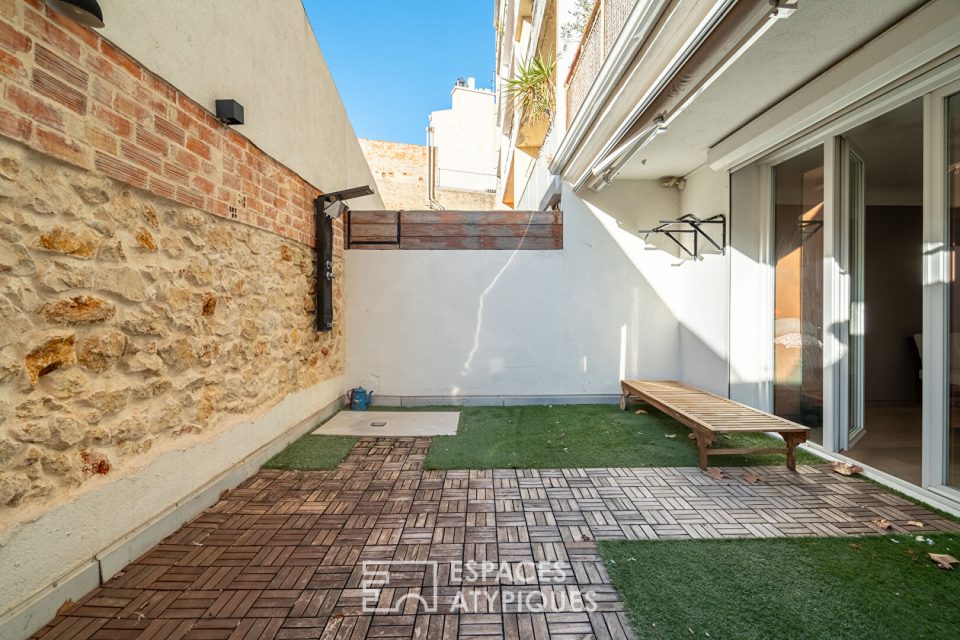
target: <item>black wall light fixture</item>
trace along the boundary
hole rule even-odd
[[[223,100],[216,100],[216,116],[219,121],[229,125],[240,125],[244,124],[244,109],[242,105],[236,101],[231,99],[225,99]]]
[[[316,309],[316,327],[318,331],[328,331],[333,328],[333,220],[350,211],[344,201],[373,194],[373,190],[368,185],[324,194],[315,199],[315,214],[316,230],[315,235],[316,269],[315,303]]]
[[[46,0],[47,4],[52,8],[79,23],[94,28],[103,28],[104,26],[102,11],[97,0]]]

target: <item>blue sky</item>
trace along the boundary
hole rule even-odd
[[[450,91],[458,77],[476,76],[478,87],[491,87],[494,59],[493,0],[302,0],[357,135],[361,137],[419,144],[424,144],[429,112],[450,107]]]

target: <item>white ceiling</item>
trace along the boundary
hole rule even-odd
[[[670,175],[683,176],[705,163],[709,148],[877,35],[911,11],[924,4],[924,0],[800,0],[798,11],[788,19],[779,21],[683,113],[671,125],[668,131],[658,137],[624,166],[619,177],[629,179],[653,179]]]

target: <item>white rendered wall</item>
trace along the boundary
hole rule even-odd
[[[488,91],[467,87],[455,86],[451,93],[452,109],[431,112],[430,124],[433,129],[433,144],[437,149],[438,187],[443,188],[481,191],[497,189],[497,147],[496,106],[494,94]]]
[[[705,242],[701,241],[702,261],[686,260],[679,270],[682,284],[683,302],[679,315],[680,329],[680,372],[683,381],[724,396],[728,395],[729,381],[729,336],[730,250],[725,256],[719,254]],[[681,214],[692,214],[704,219],[719,213],[729,216],[729,175],[726,171],[714,172],[704,166],[687,175],[685,188],[680,194]],[[720,242],[720,227],[716,226],[707,230]]]
[[[762,206],[761,171],[755,164],[731,174],[730,188],[732,213],[730,250],[730,398],[761,409],[769,409],[768,388],[773,373],[769,369],[769,362],[772,358],[772,344],[763,337],[772,334],[767,328],[773,322],[772,307],[768,305],[772,289],[772,269],[764,263],[766,256],[762,246],[763,229],[761,217]]]
[[[264,2],[257,0],[100,0],[106,25],[103,35],[213,113],[216,99],[235,99],[245,107],[245,123],[236,130],[322,191],[331,191],[367,184],[375,184],[301,2],[292,0]],[[374,209],[383,207],[378,194],[351,202],[354,209]]]
[[[665,212],[676,213],[678,195],[651,183],[615,183],[586,203],[563,185],[564,249],[560,251],[347,251],[346,262],[347,315],[352,320],[347,337],[347,385],[362,385],[388,396],[454,396],[618,394],[621,377],[676,378],[679,374],[679,336],[675,311],[681,303],[676,257],[666,251],[648,250],[634,230]],[[630,212],[621,221],[603,213],[604,209]]]

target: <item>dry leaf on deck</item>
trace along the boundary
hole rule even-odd
[[[921,527],[921,528],[925,526],[925,523],[921,521],[914,520],[910,520],[906,522],[907,525],[917,527]]]
[[[729,476],[719,469],[715,468],[709,468],[706,472],[707,475],[716,480],[727,479]]]
[[[863,468],[859,466],[844,462],[835,461],[831,463],[832,470],[837,473],[846,476],[851,476],[863,472]]]
[[[954,564],[960,562],[955,557],[946,554],[928,553],[929,558],[938,564],[937,565],[941,568],[947,570],[952,570]]]
[[[677,436],[677,434],[666,434],[665,437],[671,439],[675,439]]]
[[[639,414],[638,415],[647,413],[647,411],[642,409],[637,409],[635,412],[635,414]]]
[[[765,476],[747,473],[740,476],[743,480],[752,485],[765,480]]]
[[[888,530],[892,527],[892,523],[888,520],[883,518],[879,518],[871,520],[871,523],[875,525],[883,530]]]
[[[73,599],[66,599],[57,611],[57,615],[62,615],[69,611],[74,605]]]

